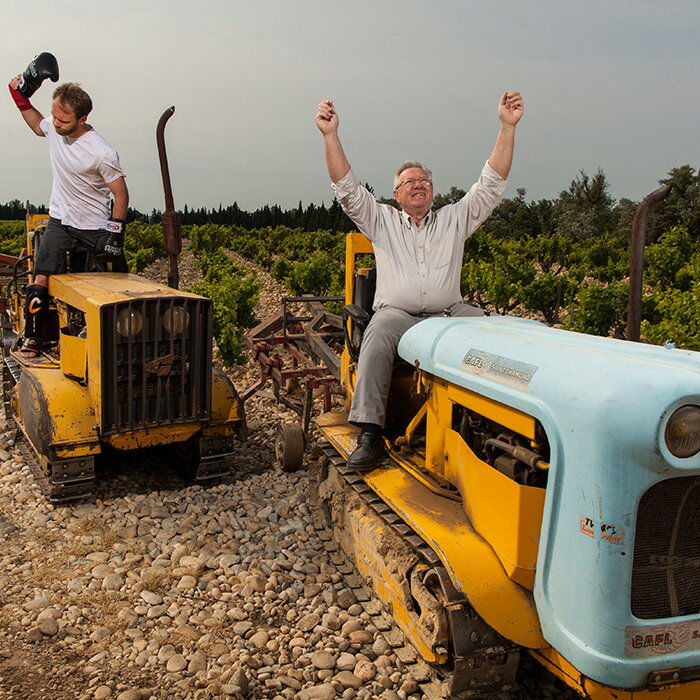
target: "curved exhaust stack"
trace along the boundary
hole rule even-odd
[[[165,210],[160,218],[163,229],[164,243],[169,262],[168,284],[171,288],[179,289],[178,257],[182,249],[180,220],[175,210],[166,151],[164,135],[165,126],[168,120],[174,113],[175,107],[171,106],[160,117],[156,131],[156,137],[165,198]]]
[[[646,195],[637,209],[633,220],[631,240],[629,293],[627,324],[626,332],[627,340],[640,342],[642,290],[645,240],[648,213],[656,204],[668,197],[672,188],[667,184]]]

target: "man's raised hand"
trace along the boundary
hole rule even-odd
[[[324,100],[319,104],[315,119],[317,126],[322,133],[322,134],[327,135],[337,131],[339,124],[339,119],[331,100]]]
[[[522,97],[519,92],[513,91],[505,91],[499,103],[498,114],[499,120],[504,124],[514,126],[518,123],[522,116],[524,109]]]

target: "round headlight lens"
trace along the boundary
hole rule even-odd
[[[673,456],[680,458],[692,457],[700,451],[700,406],[694,405],[687,405],[679,408],[672,414],[667,423],[664,436],[666,445]]]
[[[166,331],[172,334],[179,334],[188,328],[190,320],[189,314],[183,307],[175,306],[170,308],[164,313],[163,320],[163,325]]]
[[[116,328],[119,334],[125,337],[134,337],[142,330],[143,324],[143,319],[141,313],[137,310],[125,308],[118,313],[116,321]]]

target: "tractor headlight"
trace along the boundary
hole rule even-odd
[[[190,320],[189,313],[183,307],[177,306],[172,306],[164,313],[163,320],[163,326],[168,333],[175,334],[180,334],[188,328]]]
[[[134,337],[142,330],[143,324],[143,319],[141,313],[134,309],[125,308],[118,313],[116,321],[116,328],[119,334],[125,338]]]
[[[692,457],[700,451],[700,406],[694,405],[686,405],[675,410],[667,422],[664,435],[666,445],[671,454],[678,458],[685,458]]]

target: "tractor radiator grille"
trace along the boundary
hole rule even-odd
[[[136,300],[102,308],[102,434],[110,434],[141,428],[209,419],[211,398],[211,304],[207,299],[167,299]]]
[[[637,617],[643,619],[656,619],[700,614],[700,475],[669,479],[653,486],[645,493],[640,502],[637,518],[631,592],[631,611]]]

